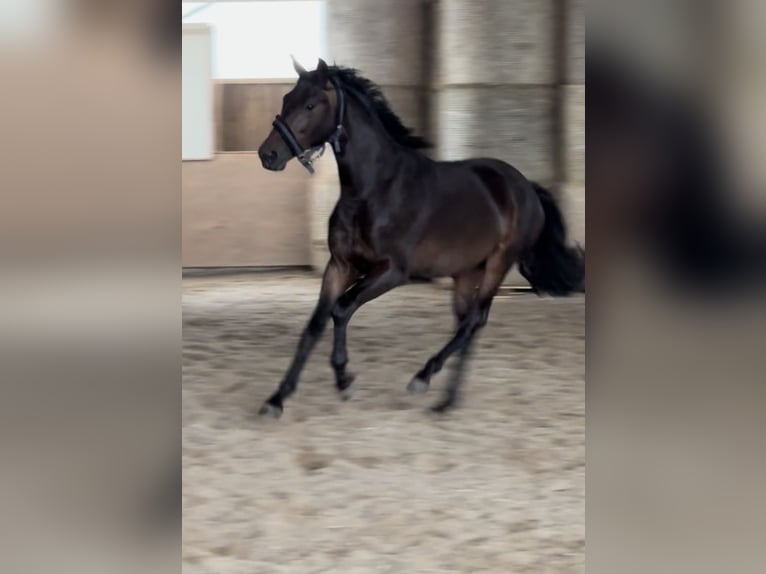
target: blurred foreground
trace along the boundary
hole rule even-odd
[[[766,42],[766,4],[757,1],[597,0],[588,3],[587,109],[588,159],[588,570],[594,572],[699,574],[763,572],[762,539],[766,530],[765,461],[762,457],[766,395],[763,345],[766,329],[766,172],[762,154],[766,146]]]

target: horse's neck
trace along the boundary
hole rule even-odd
[[[388,166],[389,171],[397,164],[397,154],[401,154],[401,148],[392,139],[373,112],[367,108],[355,98],[350,97],[344,124],[346,136],[342,145],[342,152],[336,156],[342,196],[355,199],[367,198],[381,190],[381,183],[387,180],[389,174],[381,172]]]

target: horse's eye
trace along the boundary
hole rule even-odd
[[[306,107],[307,110],[311,110],[314,109],[314,104],[308,104]]]

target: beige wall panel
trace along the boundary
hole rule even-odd
[[[310,225],[308,216],[307,183],[308,176],[299,164],[292,161],[284,172],[264,171],[256,154],[221,154],[209,162],[182,162],[183,240],[183,263],[184,267],[276,266],[309,265]]]

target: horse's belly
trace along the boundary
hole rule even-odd
[[[413,275],[424,277],[433,277],[452,276],[462,271],[474,268],[486,260],[493,250],[496,244],[495,238],[491,238],[475,241],[460,241],[453,239],[446,239],[426,238],[417,245],[411,256],[411,270]]]

